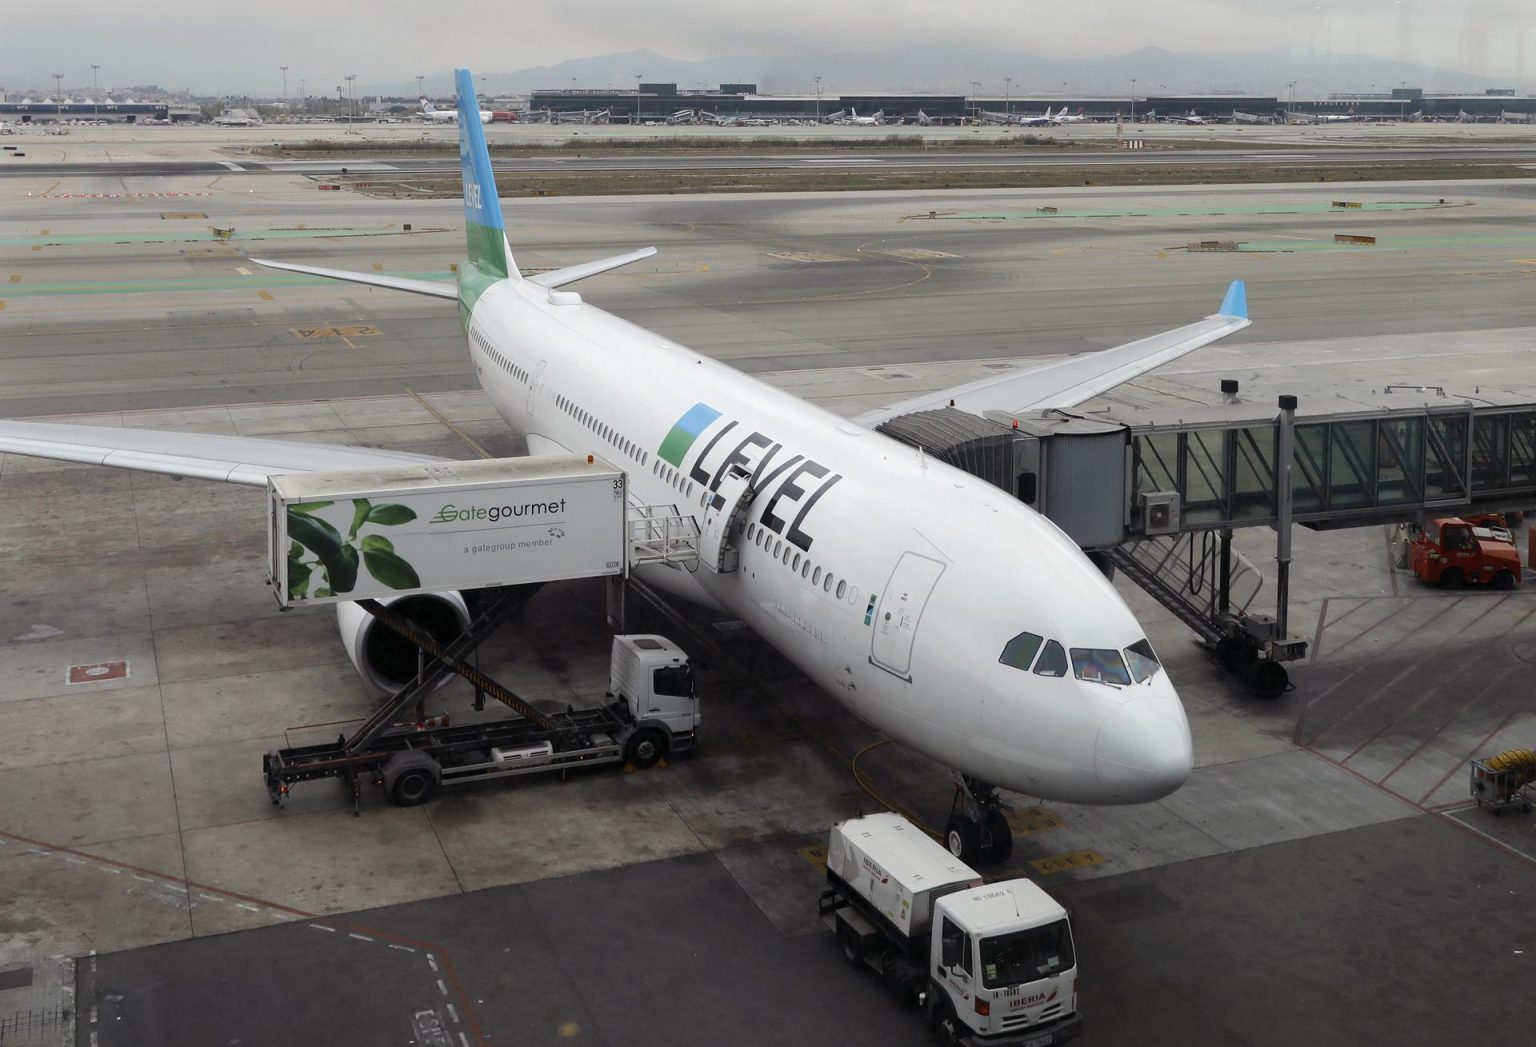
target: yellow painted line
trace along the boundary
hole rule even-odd
[[[1515,264],[1528,265],[1536,265],[1536,259],[1514,259],[1510,261]]]
[[[1023,809],[1006,811],[1005,816],[1015,835],[1031,835],[1063,827],[1067,823],[1061,816],[1046,807],[1038,805]]]
[[[32,251],[36,252],[40,252],[42,249],[42,245],[33,244],[31,248]]]
[[[382,272],[384,267],[381,263],[373,263],[372,266],[373,271],[378,272]]]
[[[269,292],[265,290],[258,291],[258,295],[262,300],[269,301],[274,300],[274,296]]]
[[[1098,852],[1091,849],[1077,851],[1034,860],[1028,864],[1040,875],[1048,875],[1101,864],[1107,860]]]
[[[797,853],[824,875],[827,870],[827,852],[825,846],[817,845],[798,848]]]
[[[405,391],[441,423],[461,439],[482,458],[489,458],[493,457],[490,452],[476,441],[459,426],[448,418],[411,388],[406,387]]]
[[[252,271],[245,267],[238,267],[237,265],[236,270],[239,274],[247,276],[253,275]]]
[[[3,311],[5,309],[6,303],[4,300],[0,300],[0,311]]]
[[[9,276],[9,284],[19,284],[22,280],[22,274],[14,273]]]
[[[1155,257],[1159,260],[1166,260],[1169,256],[1167,251],[1162,249],[1155,250]]]
[[[45,236],[50,235],[50,231],[47,227],[40,230],[40,235]]]

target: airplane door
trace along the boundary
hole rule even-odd
[[[542,376],[547,364],[547,360],[541,360],[533,372],[532,379],[529,384],[529,390],[526,405],[526,411],[529,417],[533,416],[536,399],[542,384]]]
[[[717,573],[729,573],[737,569],[739,562],[739,551],[731,536],[740,533],[740,526],[751,501],[750,474],[734,468],[721,482],[705,511],[699,541],[699,555],[701,562]]]
[[[874,664],[904,679],[910,680],[909,671],[912,647],[923,610],[944,568],[943,563],[909,551],[903,555],[892,575],[876,608],[870,660]]]

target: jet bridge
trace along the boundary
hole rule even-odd
[[[1245,404],[1193,408],[1178,421],[1134,424],[1099,415],[1050,411],[1029,418],[980,417],[950,408],[901,416],[881,424],[878,430],[994,483],[1039,510],[1078,542],[1109,573],[1118,568],[1166,607],[1213,648],[1221,663],[1263,696],[1279,695],[1288,685],[1282,662],[1304,656],[1307,641],[1289,636],[1287,616],[1291,524],[1321,531],[1536,504],[1536,403],[1453,402],[1439,389],[1386,387],[1382,401],[1419,399],[1412,405],[1296,418],[1297,398],[1283,395],[1274,414]],[[1265,576],[1230,544],[1235,528],[1267,526],[1277,533],[1275,612],[1271,615],[1254,610]]]

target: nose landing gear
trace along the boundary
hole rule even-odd
[[[1004,813],[995,786],[963,775],[958,774],[951,814],[946,825],[944,841],[950,853],[969,865],[997,865],[1006,862],[1011,855],[1013,846],[1012,831]]]

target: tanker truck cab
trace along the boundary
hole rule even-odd
[[[931,955],[938,958],[930,973],[929,1013],[942,1041],[978,1045],[1003,1044],[1040,1047],[1068,1042],[1082,1031],[1077,1006],[1077,967],[1069,917],[1065,909],[1036,885],[1026,880],[1011,880],[938,897],[933,913]]]
[[[634,731],[628,740],[627,751],[631,763],[643,767],[652,765],[670,753],[692,750],[701,718],[692,671],[686,653],[670,640],[657,634],[615,635],[611,651],[609,695],[622,714],[634,724]]]

